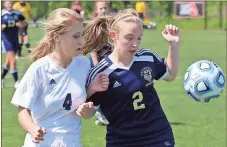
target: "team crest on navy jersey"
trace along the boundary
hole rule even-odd
[[[148,86],[152,84],[153,84],[152,77],[152,69],[150,67],[146,67],[142,69],[141,72],[141,76],[143,76],[146,81],[147,81],[149,82],[145,85]]]

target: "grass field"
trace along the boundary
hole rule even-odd
[[[183,88],[183,76],[185,71],[189,65],[196,61],[203,59],[208,59],[217,63],[223,70],[226,75],[226,32],[222,31],[188,31],[186,32],[181,32],[182,42],[181,40],[180,55],[180,70],[177,78],[173,83],[168,83],[161,81],[156,82],[156,88],[159,94],[163,108],[172,126],[175,135],[176,147],[226,147],[227,129],[226,124],[226,88],[225,90],[220,98],[212,100],[208,103],[205,104],[196,102],[189,97],[185,92]],[[17,108],[10,103],[14,90],[13,88],[4,88],[2,91],[2,147],[19,147],[23,144],[25,132],[19,125],[17,119]],[[105,147],[105,133],[106,131],[104,126],[96,126],[93,119],[89,120],[83,120],[82,141],[84,147]],[[165,57],[167,53],[168,44],[162,37],[160,32],[156,31],[145,31],[142,46],[151,49],[160,55]],[[39,40],[42,35],[42,31],[38,29],[29,29],[31,44],[34,46],[37,41]],[[21,78],[28,67],[30,63],[26,60],[18,60],[19,77]],[[11,75],[9,74],[6,78],[7,85],[13,84]],[[4,56],[2,56],[2,61],[4,61]]]

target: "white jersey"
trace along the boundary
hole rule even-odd
[[[79,56],[74,58],[69,66],[65,69],[64,69],[57,65],[51,60],[49,56],[46,56],[34,62],[29,68],[22,79],[19,86],[16,90],[11,102],[13,104],[17,106],[21,106],[31,110],[32,119],[37,125],[45,128],[47,133],[44,137],[44,141],[46,136],[48,136],[48,133],[53,134],[73,134],[74,141],[80,141],[81,121],[79,117],[74,110],[76,110],[78,106],[86,100],[86,90],[85,85],[87,76],[90,69],[90,63],[88,59],[83,56]]]

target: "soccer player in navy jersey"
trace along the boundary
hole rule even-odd
[[[26,24],[26,22],[24,22],[25,19],[21,12],[17,10],[13,10],[12,7],[13,2],[11,1],[5,1],[4,4],[4,8],[2,11],[1,19],[2,39],[2,51],[5,52],[6,52],[6,61],[3,67],[2,78],[2,83],[4,79],[9,70],[10,70],[13,76],[15,83],[15,89],[18,85],[18,74],[16,66],[15,54],[20,47],[18,37],[18,29],[25,26]]]
[[[113,45],[113,52],[101,61],[90,71],[87,82],[87,86],[91,83],[96,75],[101,72],[109,75],[109,81],[110,83],[107,91],[94,94],[89,100],[93,102],[95,106],[99,106],[109,122],[107,126],[106,143],[106,147],[174,147],[175,144],[173,132],[165,114],[161,106],[160,101],[154,86],[154,80],[158,80],[173,81],[176,77],[178,70],[179,51],[178,47],[180,39],[178,26],[172,25],[166,25],[162,33],[163,37],[168,41],[169,45],[168,55],[166,59],[161,58],[149,49],[141,48],[140,45],[143,33],[143,25],[135,10],[131,9],[131,13],[127,10],[122,10],[114,17],[100,17],[93,20],[90,25],[99,28],[102,33],[103,40],[94,42],[95,43],[104,43],[110,40]],[[105,34],[109,33],[110,38]]]

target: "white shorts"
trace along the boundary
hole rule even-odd
[[[42,141],[38,144],[39,143],[34,143],[32,140],[32,136],[30,134],[26,134],[25,141],[24,140],[24,145],[21,147],[82,147],[80,140],[80,134],[62,134],[48,133],[44,135],[44,141]]]

